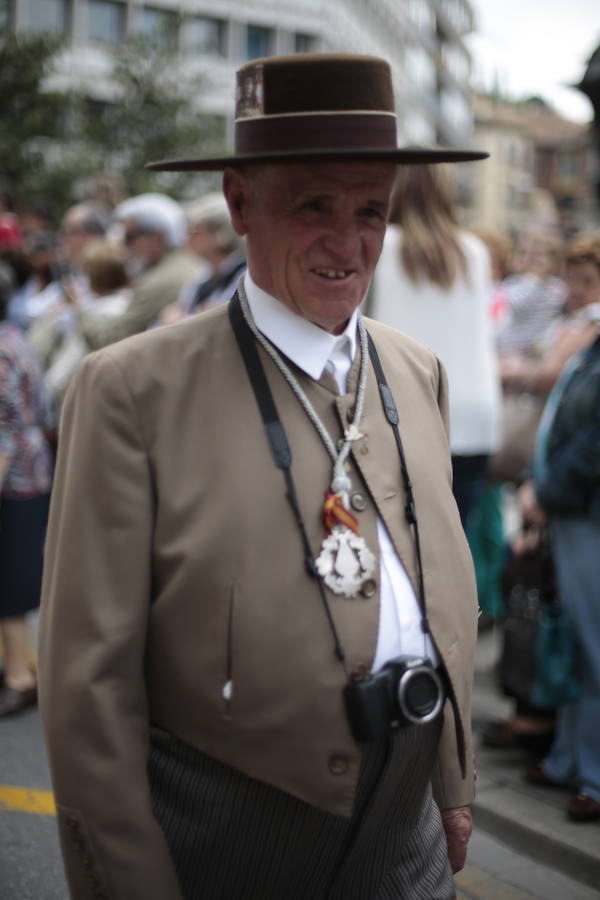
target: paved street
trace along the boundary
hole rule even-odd
[[[476,830],[471,844],[467,868],[457,877],[458,900],[600,900],[600,825],[575,826],[563,821],[561,795],[522,785],[520,775],[525,760],[515,755],[479,750],[478,803],[475,809]],[[67,900],[68,895],[61,867],[49,792],[50,784],[37,709],[16,718],[0,722],[0,900]],[[498,636],[486,635],[480,638],[474,708],[476,729],[483,719],[503,714],[507,703],[494,692],[492,672]],[[19,792],[14,788],[25,788],[31,793]]]
[[[49,790],[50,782],[43,746],[41,724],[37,710],[32,710],[16,718],[0,722],[0,900],[67,900],[68,894],[61,866],[54,815],[3,808],[14,796],[6,791],[6,787],[25,787],[31,790]]]

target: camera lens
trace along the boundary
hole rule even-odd
[[[399,680],[398,689],[398,699],[400,707],[405,717],[411,722],[421,724],[429,721],[437,716],[443,705],[443,689],[439,678],[434,669],[427,667],[421,667],[405,671]]]
[[[417,673],[409,680],[404,697],[405,702],[414,715],[419,717],[423,717],[430,713],[437,703],[438,695],[437,686],[428,673]]]

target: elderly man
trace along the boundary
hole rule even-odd
[[[60,244],[59,249],[61,258],[67,263],[72,270],[80,271],[83,252],[91,240],[97,240],[104,236],[109,222],[109,217],[107,213],[90,203],[80,203],[70,208],[65,215],[59,232]]]
[[[67,399],[47,549],[40,653],[41,695],[63,850],[73,897],[156,900],[376,900],[454,898],[452,871],[463,866],[469,834],[473,776],[469,720],[476,605],[472,565],[451,490],[444,372],[431,352],[384,326],[362,319],[359,312],[381,249],[396,164],[481,158],[476,152],[398,149],[389,66],[370,57],[303,55],[254,61],[238,72],[238,111],[235,154],[228,158],[162,162],[155,169],[224,169],[224,190],[237,233],[246,238],[248,269],[231,303],[92,355],[84,362]]]
[[[95,349],[145,330],[154,322],[165,307],[176,300],[181,290],[197,274],[198,258],[183,247],[187,238],[187,225],[184,211],[177,203],[166,195],[149,193],[130,198],[115,208],[114,218],[123,225],[123,238],[127,249],[129,273],[133,283],[133,296],[126,310],[121,316],[108,319],[91,308],[82,310],[80,330],[90,348]]]

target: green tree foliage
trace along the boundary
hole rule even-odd
[[[56,55],[61,46],[59,40],[41,35],[22,36],[2,29],[0,33],[0,179],[19,199],[43,192],[50,199],[60,200],[65,187],[59,166],[49,159],[54,141],[60,138],[63,130],[64,98],[59,93],[42,90],[42,83],[52,71]],[[59,196],[48,190],[53,182]]]
[[[165,190],[177,197],[190,185],[190,176],[176,173],[152,173],[144,169],[145,162],[174,156],[181,157],[217,153],[223,150],[225,141],[225,127],[222,117],[199,114],[192,104],[206,88],[204,76],[190,73],[185,59],[159,42],[144,38],[135,38],[113,50],[111,80],[114,95],[110,102],[100,102],[87,98],[80,98],[80,137],[97,169],[106,167],[121,174],[132,194],[150,190]]]
[[[22,201],[41,194],[59,217],[70,203],[83,198],[84,188],[94,176],[108,173],[120,176],[129,195],[154,190],[180,197],[193,191],[193,176],[176,173],[152,173],[143,168],[146,162],[171,156],[218,154],[225,148],[225,123],[221,117],[198,114],[196,102],[201,92],[208,89],[205,76],[190,73],[189,61],[165,45],[165,41],[140,37],[107,50],[108,69],[100,98],[95,84],[82,85],[66,94],[48,89],[48,79],[57,67],[64,45],[53,37],[0,31],[0,181]],[[207,185],[199,179],[199,189]]]

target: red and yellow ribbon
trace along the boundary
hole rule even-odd
[[[326,530],[329,534],[335,525],[343,525],[352,530],[355,534],[359,534],[359,524],[357,518],[348,510],[344,507],[341,495],[328,492],[325,496],[325,500],[323,510],[323,519]]]

